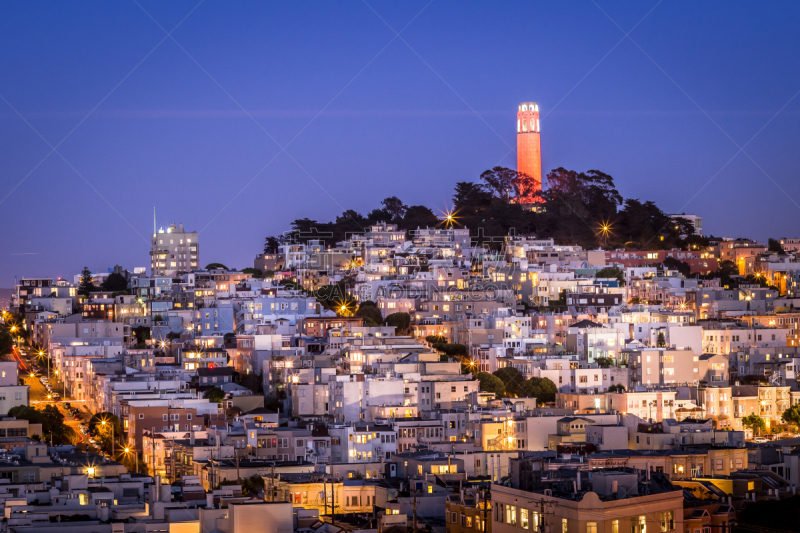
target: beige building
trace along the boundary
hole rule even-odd
[[[182,223],[177,226],[172,224],[165,230],[161,229],[151,237],[151,276],[173,276],[194,271],[200,269],[199,262],[198,232],[185,232]]]
[[[700,397],[707,416],[714,421],[717,428],[730,428],[734,430],[744,431],[748,437],[753,437],[752,431],[742,425],[742,419],[752,414],[757,414],[763,418],[769,431],[772,426],[782,424],[781,414],[791,405],[790,386],[769,386],[745,385],[729,387],[709,387],[700,391]]]
[[[577,481],[577,476],[569,480],[554,480],[548,493],[531,492],[498,485],[492,486],[491,532],[496,533],[508,533],[540,530],[540,521],[544,522],[545,530],[554,533],[634,533],[683,531],[683,494],[681,489],[665,482],[651,482],[649,494],[645,494],[637,472],[604,471],[593,471],[591,485],[587,475],[583,475],[574,490],[573,481]]]

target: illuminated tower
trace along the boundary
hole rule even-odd
[[[529,197],[540,192],[542,179],[540,137],[539,114],[538,104],[534,102],[523,102],[518,106],[517,143],[517,171],[529,176],[535,181],[532,189],[525,191],[525,196]]]

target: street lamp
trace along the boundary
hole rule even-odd
[[[42,350],[39,350],[38,355],[40,359],[48,355],[46,353]],[[50,379],[50,360],[49,356],[47,357],[48,367],[48,382]]]
[[[135,458],[135,463],[136,465],[135,469],[138,474],[138,453],[137,453],[129,447],[125,447],[124,450],[123,450],[126,456],[130,454],[133,451]]]
[[[95,474],[95,467],[90,466],[90,467],[87,468],[87,475],[91,478],[93,478]]]

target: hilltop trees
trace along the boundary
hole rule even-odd
[[[396,223],[401,229],[411,230],[421,227],[443,227],[451,224],[456,227],[468,227],[477,244],[488,244],[491,248],[499,249],[509,232],[552,236],[557,244],[580,245],[589,250],[605,243],[609,247],[654,250],[707,244],[708,240],[694,234],[694,228],[689,220],[667,216],[654,202],[622,197],[617,189],[612,176],[598,170],[581,172],[560,167],[551,171],[544,179],[545,188],[538,194],[533,194],[534,181],[531,177],[508,168],[497,166],[483,172],[473,181],[460,181],[455,184],[452,198],[454,219],[445,221],[426,205],[406,205],[397,195],[386,198],[365,216],[353,210],[347,210],[330,222],[322,222],[308,218],[298,219],[291,223],[291,231],[279,237],[266,237],[265,252],[274,253],[279,243],[290,242],[302,243],[318,239],[329,245],[345,240],[350,233],[363,233],[368,226],[380,222]],[[537,209],[526,209],[519,203],[535,197]]]

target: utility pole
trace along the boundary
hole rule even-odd
[[[155,429],[154,425],[151,429],[151,442],[152,464],[153,466],[151,474],[155,480],[156,470],[155,445]]]
[[[241,483],[240,469],[239,464],[239,456],[237,452],[236,455],[236,459],[237,477],[237,481]]]
[[[417,533],[418,532],[417,513],[417,490],[418,489],[414,488],[413,493],[413,527],[412,532]]]
[[[545,522],[545,514],[554,514],[552,513],[545,513],[545,506],[558,506],[557,502],[547,501],[543,498],[539,500],[540,511],[539,516],[539,522],[538,524],[540,533],[545,533],[546,529]]]

